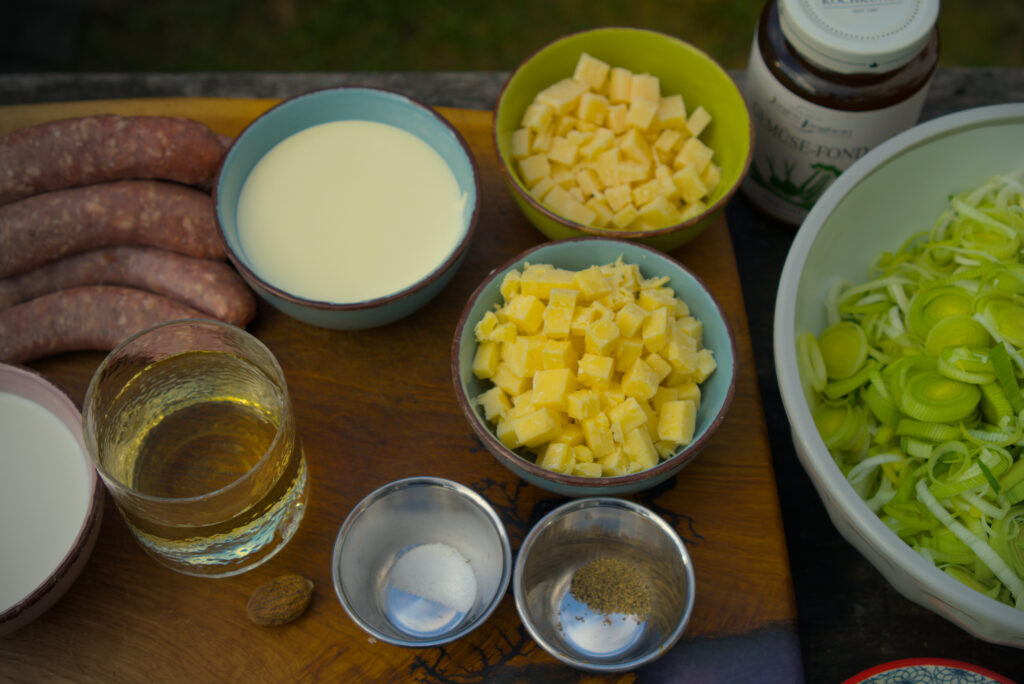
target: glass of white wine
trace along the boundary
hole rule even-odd
[[[195,576],[222,577],[244,572],[269,559],[287,543],[299,526],[307,502],[307,469],[283,372],[275,357],[263,343],[240,328],[214,320],[188,319],[157,325],[126,339],[105,358],[90,381],[83,408],[83,429],[88,452],[133,534],[148,553],[174,570]]]

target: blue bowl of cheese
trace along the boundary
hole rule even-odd
[[[401,94],[376,88],[342,87],[309,92],[281,102],[251,122],[234,142],[220,169],[214,191],[216,219],[232,263],[259,296],[286,315],[315,326],[333,329],[360,329],[386,325],[418,311],[444,288],[464,261],[477,222],[479,175],[475,160],[460,133],[436,111]]]

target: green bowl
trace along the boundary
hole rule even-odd
[[[740,184],[750,165],[753,134],[748,107],[739,89],[728,73],[707,54],[682,40],[654,31],[631,28],[602,28],[568,35],[546,46],[522,63],[511,75],[499,95],[495,109],[493,135],[506,183],[526,218],[542,233],[552,240],[590,236],[635,240],[669,252],[693,239],[711,225]],[[630,231],[598,229],[582,225],[559,216],[534,199],[511,165],[511,135],[518,127],[525,110],[539,91],[559,80],[571,76],[582,51],[615,67],[625,67],[636,73],[649,73],[659,77],[664,94],[682,94],[689,110],[701,104],[712,115],[712,121],[700,138],[715,151],[714,161],[722,168],[722,179],[706,201],[707,207],[703,213],[678,224],[651,231]]]

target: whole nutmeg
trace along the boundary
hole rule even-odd
[[[280,576],[262,585],[253,592],[247,604],[247,616],[250,621],[260,626],[271,626],[282,625],[297,619],[306,609],[312,597],[314,586],[312,581],[300,575],[289,574]]]

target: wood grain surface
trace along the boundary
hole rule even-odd
[[[430,681],[574,681],[581,675],[560,664],[533,643],[519,621],[510,591],[489,621],[464,639],[440,648],[404,649],[372,640],[348,618],[333,592],[330,563],[335,536],[349,510],[370,491],[401,476],[430,475],[454,479],[481,493],[499,511],[515,551],[532,524],[564,499],[519,481],[488,454],[467,425],[456,402],[448,362],[455,324],[470,293],[492,268],[545,238],[520,215],[502,181],[490,136],[491,114],[483,111],[438,108],[465,135],[480,168],[482,212],[469,257],[451,284],[421,311],[392,325],[367,331],[328,331],[297,322],[263,304],[249,329],[275,353],[285,371],[310,469],[310,503],[300,529],[286,548],[267,564],[238,577],[212,580],[179,575],[152,561],[133,540],[108,496],[98,543],[85,571],[66,595],[40,619],[0,641],[0,679],[16,681]],[[782,644],[772,655],[800,670],[793,588],[748,327],[730,234],[723,220],[673,255],[707,282],[726,311],[736,336],[740,378],[728,419],[703,453],[675,478],[653,490],[630,497],[660,513],[681,534],[693,558],[697,582],[695,610],[683,638],[646,679],[673,679],[671,668],[685,668],[683,654],[708,654],[704,681],[726,681],[747,648],[763,654],[766,642]],[[190,115],[231,136],[274,100],[175,98],[0,107],[0,133],[47,120],[96,112]],[[262,628],[246,622],[245,607],[250,593],[267,579],[283,573],[301,573],[316,582],[315,596],[305,617],[284,627]],[[103,356],[77,352],[32,363],[81,405],[88,380]],[[644,677],[644,672],[616,677],[624,682]]]

